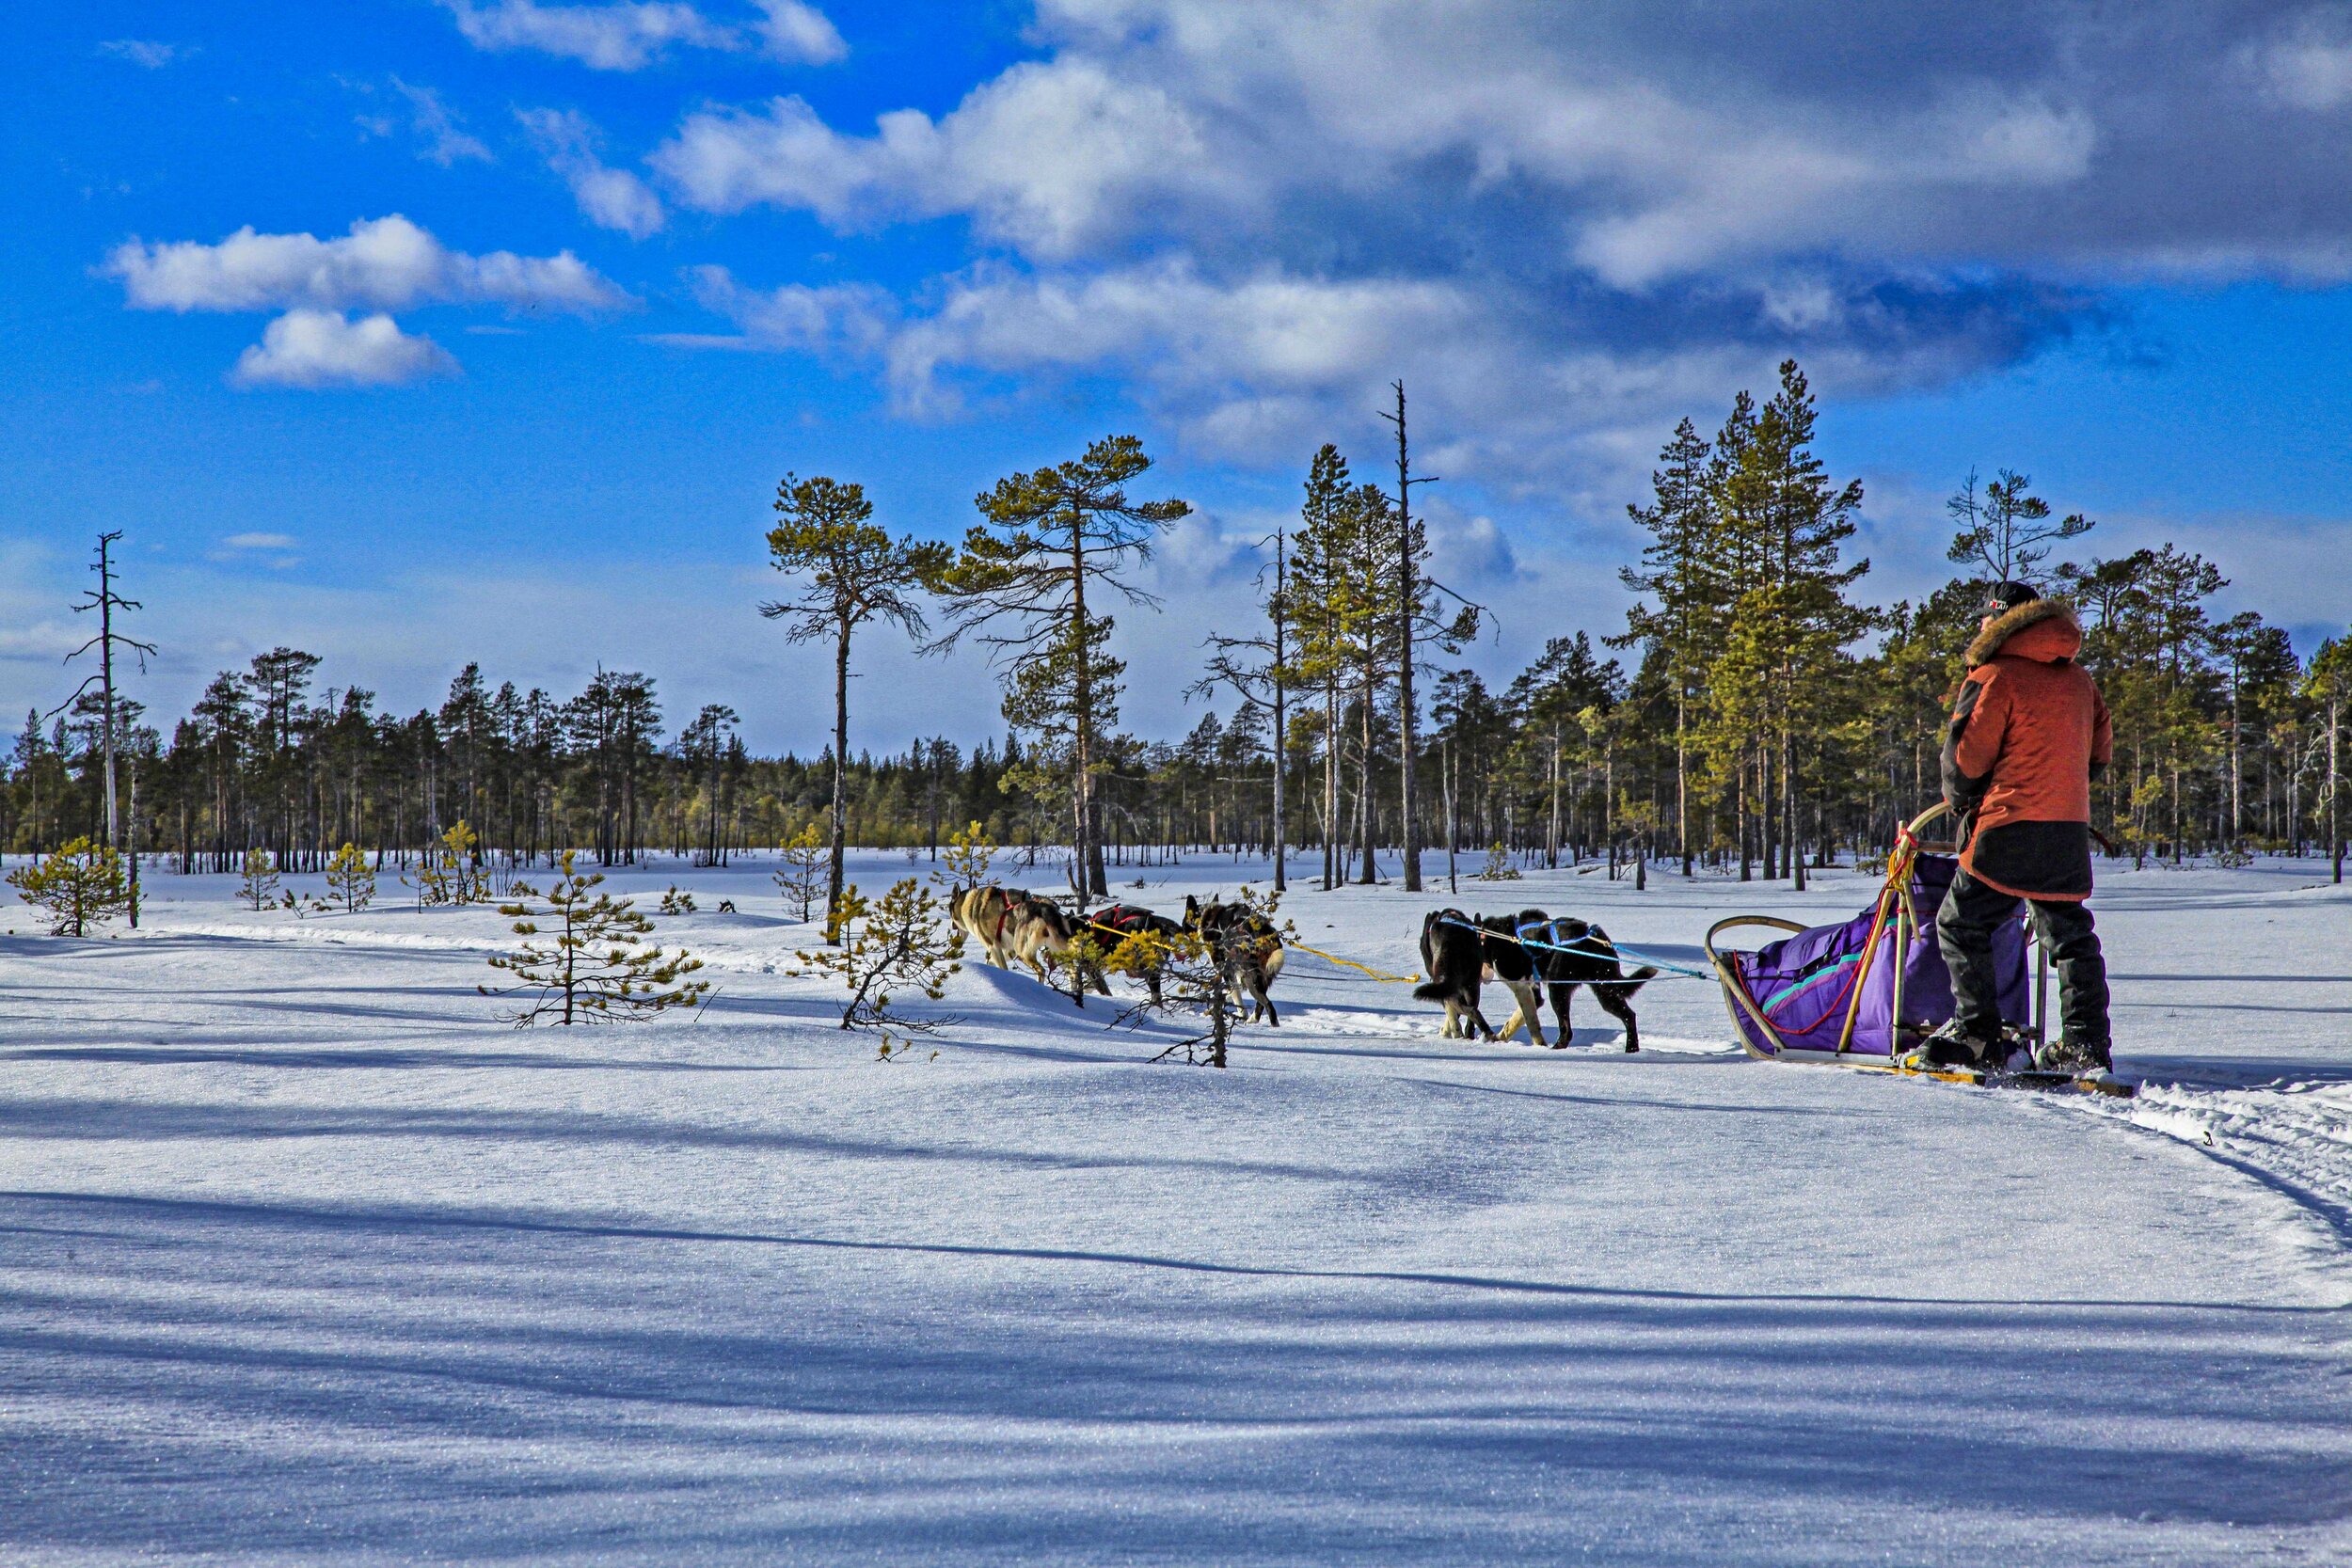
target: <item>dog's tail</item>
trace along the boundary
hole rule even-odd
[[[1645,965],[1627,975],[1619,982],[1607,982],[1623,996],[1629,998],[1645,982],[1658,976],[1660,971],[1655,965]]]
[[[1429,1002],[1442,1002],[1454,995],[1455,988],[1452,983],[1438,979],[1433,979],[1416,987],[1412,993],[1415,999]]]

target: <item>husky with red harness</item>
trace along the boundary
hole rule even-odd
[[[1009,968],[1012,957],[1009,928],[1014,912],[1033,896],[1025,890],[1009,889],[993,884],[959,890],[950,901],[951,922],[964,932],[997,968]]]

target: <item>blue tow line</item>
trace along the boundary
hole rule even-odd
[[[1720,977],[1710,972],[1697,969],[1612,941],[1614,953],[1552,942],[1543,942],[1524,935],[1501,933],[1469,922],[1441,918],[1440,924],[1478,932],[1484,936],[1502,936],[1521,945],[1602,958],[1628,957],[1683,977],[1717,982]],[[1537,926],[1528,929],[1543,929],[1548,927]]]

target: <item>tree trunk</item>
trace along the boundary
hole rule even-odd
[[[1371,662],[1368,657],[1361,692],[1361,755],[1359,759],[1359,788],[1358,805],[1358,821],[1361,864],[1358,882],[1367,885],[1376,882],[1375,822],[1373,808],[1373,764],[1374,760],[1373,706],[1374,686]]]
[[[1072,529],[1073,619],[1070,632],[1073,668],[1073,853],[1071,878],[1079,913],[1084,914],[1095,879],[1102,875],[1098,860],[1091,852],[1091,803],[1090,774],[1092,736],[1090,664],[1087,645],[1083,528],[1073,521]]]
[[[1686,741],[1687,692],[1678,682],[1677,702],[1676,763],[1677,835],[1682,874],[1687,879],[1693,875],[1692,854],[1689,832],[1687,791],[1687,745]]]
[[[131,771],[130,787],[130,826],[128,850],[128,920],[132,928],[137,928],[139,921],[140,890],[139,774],[135,759]]]
[[[850,656],[851,627],[846,618],[836,623],[835,703],[827,899],[826,940],[829,945],[838,945],[840,939],[836,916],[845,891],[847,736],[848,732],[847,685]]]
[[[1416,722],[1414,687],[1415,612],[1418,591],[1409,509],[1410,478],[1404,387],[1402,381],[1396,382],[1399,500],[1399,625],[1400,833],[1405,891],[1422,891],[1416,783]]]
[[[1805,891],[1807,884],[1803,838],[1800,829],[1801,815],[1796,790],[1794,766],[1795,755],[1793,737],[1785,729],[1782,766],[1784,793],[1788,802],[1788,818],[1785,826],[1786,850],[1795,892]]]
[[[1445,783],[1445,829],[1447,840],[1447,866],[1450,894],[1458,894],[1456,857],[1458,843],[1458,831],[1456,815],[1457,783],[1455,759],[1449,739],[1441,751],[1441,768]]]
[[[1337,746],[1337,728],[1336,674],[1329,674],[1326,680],[1325,831],[1323,887],[1327,891],[1334,889],[1343,878],[1340,847],[1340,768]]]
[[[1561,744],[1557,722],[1551,728],[1550,739],[1549,816],[1547,832],[1547,863],[1549,868],[1557,869],[1561,837]]]

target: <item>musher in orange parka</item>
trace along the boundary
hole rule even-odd
[[[1978,1063],[2000,1037],[1992,957],[1992,935],[2025,904],[2059,974],[2060,1038],[2043,1045],[2036,1065],[2074,1071],[2110,1066],[2108,991],[2104,957],[2086,901],[2092,890],[2089,786],[2112,755],[2109,715],[2092,677],[2075,663],[2084,637],[2071,607],[2017,582],[2002,582],[1992,589],[1943,749],[1944,796],[1961,826],[1961,867],[1936,918],[1938,942],[1951,976],[1956,1016],[1924,1043],[1928,1061],[1938,1064]]]

